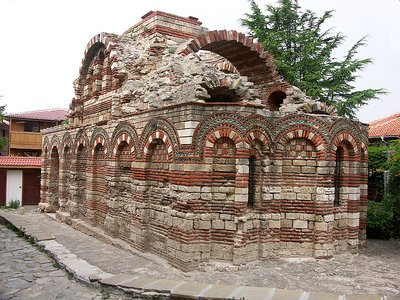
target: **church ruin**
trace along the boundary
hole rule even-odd
[[[270,53],[259,44],[243,34],[235,31],[207,31],[195,17],[186,18],[158,11],[150,11],[138,23],[121,35],[102,33],[93,37],[86,46],[78,77],[74,84],[75,96],[70,105],[69,124],[44,130],[41,202],[40,207],[47,211],[57,211],[59,216],[83,220],[104,230],[107,234],[125,241],[140,250],[156,253],[178,268],[190,270],[207,261],[227,261],[237,265],[256,260],[287,256],[332,257],[336,252],[355,250],[365,242],[367,199],[367,128],[359,122],[336,116],[330,107],[309,97],[281,77]]]

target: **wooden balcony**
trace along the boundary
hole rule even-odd
[[[24,132],[12,131],[10,132],[9,143],[10,149],[14,148],[19,149],[25,149],[40,150],[42,146],[42,134],[37,132]]]

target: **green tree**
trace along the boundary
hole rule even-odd
[[[4,105],[0,105],[0,122],[2,122],[4,118],[4,113],[6,106]],[[7,142],[5,138],[0,138],[0,149],[2,149]],[[0,95],[0,100],[2,99],[2,95]]]
[[[379,238],[400,237],[400,140],[390,141],[387,146],[370,146],[368,150],[370,172],[374,172],[378,169],[384,169],[389,171],[389,178],[386,187],[386,191],[382,202],[369,201],[368,206],[368,220],[367,235],[371,238]]]
[[[387,190],[385,196],[385,201],[387,205],[388,209],[392,214],[391,228],[392,230],[392,236],[399,238],[400,236],[400,139],[395,141],[391,142],[388,148],[388,161],[389,179],[387,185]]]
[[[333,16],[333,11],[326,11],[321,17],[309,10],[302,11],[297,0],[280,0],[277,6],[267,5],[264,14],[254,0],[250,0],[251,12],[245,15],[241,21],[243,26],[249,30],[249,34],[254,37],[273,55],[279,71],[288,82],[298,87],[311,97],[334,106],[338,114],[343,116],[354,117],[358,108],[372,99],[376,99],[379,95],[387,93],[384,89],[377,89],[355,90],[354,83],[358,77],[358,73],[372,62],[371,58],[359,59],[355,58],[359,48],[366,45],[366,37],[362,38],[351,47],[343,59],[338,59],[333,56],[334,51],[343,43],[345,36],[341,33],[334,34],[331,29],[323,30],[324,23]]]

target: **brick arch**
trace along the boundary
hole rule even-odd
[[[53,135],[53,137],[51,139],[50,145],[50,149],[48,150],[52,151],[53,147],[54,148],[55,146],[60,153],[60,143],[59,139],[57,135]]]
[[[107,132],[102,128],[96,128],[93,133],[90,141],[89,148],[91,149],[91,153],[92,157],[94,155],[95,147],[99,144],[101,144],[104,148],[104,154],[107,155],[108,151],[109,144],[109,140]]]
[[[180,53],[183,56],[202,50],[207,50],[218,54],[230,61],[242,76],[247,76],[250,81],[256,84],[260,84],[277,80],[281,78],[277,70],[276,65],[272,56],[268,51],[264,50],[260,43],[254,42],[252,38],[246,36],[242,33],[235,31],[217,30],[219,31],[212,31],[197,37],[190,42]]]
[[[317,131],[303,128],[291,128],[281,133],[277,136],[274,151],[276,159],[283,157],[285,146],[288,142],[292,140],[297,138],[301,138],[309,140],[314,146],[317,152],[318,158],[322,158],[326,157],[328,151],[327,146],[324,141],[324,139],[321,134]]]
[[[143,152],[143,158],[146,159],[146,157],[152,144],[155,140],[159,139],[163,141],[167,150],[169,159],[172,160],[174,155],[174,150],[172,142],[167,133],[163,130],[157,130],[151,134],[144,145]]]
[[[61,149],[60,149],[62,158],[64,155],[64,151],[66,146],[68,146],[70,149],[71,152],[73,148],[73,141],[71,136],[67,131],[63,136],[61,144]]]
[[[363,159],[367,161],[368,159],[368,147],[364,141],[362,141],[360,147],[360,153],[361,159]]]
[[[75,139],[73,149],[74,153],[76,154],[80,145],[83,145],[84,149],[84,154],[88,154],[86,153],[89,146],[89,141],[88,137],[86,133],[82,128],[81,130],[79,130],[75,137]]]
[[[247,149],[250,149],[252,142],[256,140],[260,141],[266,148],[267,149],[269,150],[271,146],[271,140],[269,136],[265,133],[262,131],[258,129],[254,129],[247,133],[247,134],[244,140],[245,144]]]
[[[109,55],[111,61],[116,61],[117,57],[116,53],[112,51],[115,47],[114,46],[115,35],[107,33],[100,33],[91,38],[84,50],[84,57],[82,60],[80,69],[79,74],[84,74],[87,70],[92,59],[99,49],[103,48],[106,55]],[[117,72],[118,70],[116,65],[114,65],[112,71]]]
[[[116,35],[107,33],[101,33],[91,38],[84,51],[84,54],[79,71],[79,76],[76,82],[75,88],[76,100],[75,97],[71,103],[72,110],[76,106],[82,104],[85,99],[82,98],[84,93],[84,87],[87,83],[86,77],[90,68],[92,61],[97,58],[101,60],[97,62],[101,65],[101,68],[105,67],[107,69],[102,71],[91,79],[93,80],[103,80],[103,76],[104,74],[116,76],[122,78],[125,73],[121,71],[115,63],[118,59],[117,53],[115,50],[117,39]],[[93,96],[97,96],[104,93],[108,92],[112,89],[110,81],[106,86],[99,91],[94,92]],[[106,65],[104,65],[104,59],[107,59]],[[117,86],[113,87],[117,89]]]
[[[137,135],[135,127],[127,122],[122,122],[116,127],[112,135],[112,137],[110,145],[112,148],[110,152],[110,156],[115,157],[119,146],[122,142],[126,142],[129,146],[131,153],[132,156],[139,145],[137,145],[138,141],[138,135]]]
[[[197,126],[193,134],[193,145],[196,152],[201,156],[204,154],[204,149],[208,136],[213,132],[220,129],[229,129],[233,130],[238,133],[241,137],[245,136],[245,130],[247,126],[246,121],[242,116],[236,113],[230,112],[219,112],[208,116],[201,120],[201,121]]]
[[[236,149],[248,149],[248,147],[244,141],[242,134],[234,129],[230,127],[221,127],[215,129],[207,134],[204,145],[205,150],[204,148],[203,152],[205,156],[214,154],[215,143],[222,138],[227,138],[233,141],[235,145]]]
[[[144,148],[149,145],[148,140],[149,142],[150,137],[154,135],[157,131],[162,132],[167,137],[170,142],[171,149],[174,154],[180,147],[179,139],[178,138],[178,134],[176,130],[169,120],[162,118],[154,118],[149,121],[143,129],[136,153],[137,157],[145,159],[146,158],[141,156],[145,155]]]
[[[46,158],[46,151],[48,155],[49,147],[49,140],[48,136],[46,136],[43,141],[42,152],[44,157]]]
[[[346,144],[346,150],[349,151],[354,151],[354,155],[360,156],[361,154],[358,147],[356,139],[349,133],[347,132],[339,132],[332,138],[331,149],[331,153],[332,157],[335,157],[336,152],[339,146]]]

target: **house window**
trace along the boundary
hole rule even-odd
[[[29,121],[24,124],[24,131],[27,132],[40,132],[39,122]]]
[[[6,130],[3,129],[2,132],[2,136],[5,137],[6,137]]]
[[[343,180],[342,175],[343,155],[343,149],[342,147],[338,147],[336,153],[336,160],[334,178],[335,195],[334,200],[334,206],[336,207],[340,205],[340,194],[341,196],[340,190],[342,186],[342,182]]]

